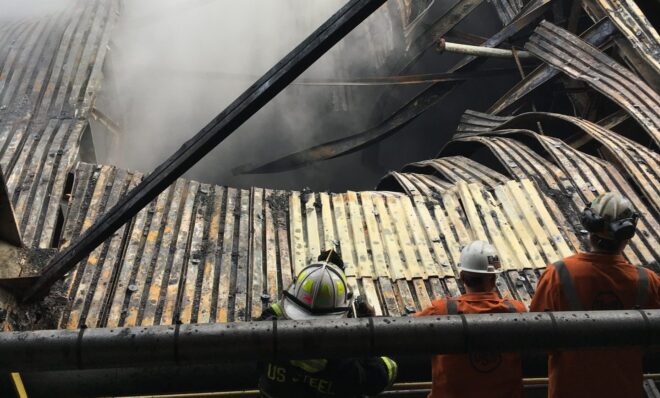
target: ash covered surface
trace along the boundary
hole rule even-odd
[[[278,227],[286,227],[286,223],[288,218],[289,208],[289,193],[282,191],[278,191],[270,194],[266,199],[266,201],[273,215],[275,222]]]
[[[66,295],[63,281],[58,281],[51,289],[47,296],[37,301],[29,303],[24,303],[16,302],[9,305],[4,310],[4,315],[0,313],[0,318],[6,320],[5,329],[20,331],[24,330],[57,329],[59,325],[59,319],[62,312],[68,303],[68,299]],[[57,252],[57,249],[29,249],[21,248],[17,250],[18,262],[21,266],[21,271],[20,276],[26,276],[37,275]]]
[[[60,317],[62,313],[69,301],[65,293],[63,281],[59,281],[54,284],[49,293],[45,298],[33,303],[23,304],[19,304],[11,310],[8,320],[9,325],[11,329],[16,331],[35,330],[58,329]]]

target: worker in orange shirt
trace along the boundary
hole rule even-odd
[[[597,197],[582,213],[581,221],[585,229],[589,232],[590,248],[588,252],[575,254],[549,266],[540,278],[530,309],[535,312],[546,311],[616,310],[640,308],[653,309],[660,308],[660,277],[647,269],[633,266],[623,257],[622,252],[635,233],[638,216],[628,199],[618,193],[610,192]],[[603,351],[568,351],[554,352],[549,355],[549,397],[642,397],[642,352],[638,348]]]
[[[432,390],[428,398],[478,397],[482,398],[499,397],[514,398],[523,396],[522,375],[520,355],[513,353],[471,353],[462,355],[435,355],[432,360]],[[519,301],[500,298],[496,292],[496,277],[502,267],[494,246],[482,241],[473,241],[462,250],[459,265],[460,277],[466,289],[466,293],[457,298],[436,300],[426,309],[416,314],[418,316],[482,313],[525,312],[525,305]]]

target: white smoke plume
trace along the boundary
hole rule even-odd
[[[7,21],[14,21],[29,18],[45,16],[64,10],[68,6],[75,4],[75,0],[0,0],[0,20]]]
[[[244,90],[348,1],[346,0],[254,0],[246,1],[224,0],[129,0],[123,2],[119,23],[114,32],[106,67],[103,94],[96,107],[121,127],[120,138],[115,140],[94,129],[99,161],[145,172],[149,172],[235,99]],[[231,168],[246,162],[264,162],[327,140],[356,133],[365,127],[371,107],[367,99],[375,95],[375,89],[362,90],[355,95],[342,88],[294,86],[282,93],[190,171],[186,176],[206,182],[246,187],[252,185],[282,188],[301,188],[307,185],[320,190],[333,185],[339,172],[324,172],[315,167],[272,176],[232,177]],[[304,79],[324,79],[377,74],[383,55],[394,45],[389,20],[381,15],[374,15],[368,21],[371,37],[378,37],[378,42],[366,40],[364,32],[354,32],[303,75]],[[346,99],[352,101],[348,110]]]

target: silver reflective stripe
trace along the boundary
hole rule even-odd
[[[569,310],[574,311],[582,311],[582,305],[580,301],[572,281],[570,274],[563,261],[558,261],[553,264],[558,274],[564,295],[568,302],[569,306]]]
[[[503,301],[508,308],[508,312],[511,313],[516,313],[518,312],[515,306],[515,305],[508,300],[503,300]]]
[[[640,266],[638,269],[638,284],[636,306],[638,308],[643,308],[647,304],[648,300],[649,281],[647,272],[645,268]]]
[[[447,311],[448,315],[454,315],[458,314],[457,302],[453,300],[447,300]]]

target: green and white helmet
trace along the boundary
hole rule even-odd
[[[283,305],[283,312],[286,319],[300,320],[326,317],[341,318],[347,315],[349,308],[349,293],[344,272],[332,263],[320,261],[312,263],[303,269],[298,275],[295,282],[284,292]]]

